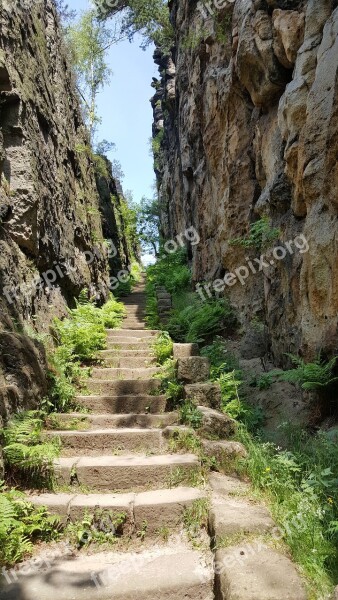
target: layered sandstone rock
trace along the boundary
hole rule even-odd
[[[110,200],[103,195],[100,201],[95,181],[94,162],[82,118],[72,73],[62,39],[61,30],[52,0],[25,0],[18,2],[3,0],[0,6],[0,348],[0,414],[5,417],[11,408],[31,406],[46,394],[45,367],[41,346],[25,336],[35,328],[41,332],[48,332],[52,317],[65,314],[67,305],[86,287],[101,302],[107,297],[109,280],[107,253],[103,235],[116,234],[112,227],[103,233],[100,210],[104,213]],[[129,261],[125,255],[117,265]],[[119,249],[119,240],[114,239],[115,243]]]
[[[200,244],[189,249],[195,281],[212,281],[234,271],[260,255],[262,249],[234,246],[231,241],[248,235],[250,224],[266,215],[272,228],[279,230],[273,245],[282,246],[303,234],[307,241],[292,247],[283,260],[268,261],[254,274],[225,288],[245,327],[258,320],[263,326],[275,361],[282,365],[285,361],[284,352],[301,353],[309,359],[319,351],[332,352],[337,349],[338,279],[337,247],[338,235],[337,209],[338,91],[338,9],[334,0],[237,0],[219,11],[214,5],[214,16],[203,16],[196,3],[174,0],[170,6],[176,33],[175,49],[170,57],[154,56],[160,67],[161,79],[153,84],[157,88],[154,134],[165,128],[157,173],[163,207],[162,228],[169,239],[193,224],[201,238]]]

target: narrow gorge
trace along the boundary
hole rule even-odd
[[[0,0],[0,600],[112,600],[158,600],[338,600],[338,289],[337,285],[338,91],[338,0],[41,0]],[[155,182],[152,197],[135,198],[125,186],[118,146],[98,137],[108,129],[120,95],[126,108],[118,115],[129,146],[124,161],[137,141],[130,106],[141,122],[146,116],[140,87],[144,82],[125,47],[129,42],[151,52],[158,75],[147,82],[151,107],[149,132]],[[150,189],[143,155],[134,171],[141,174],[138,189]],[[98,100],[106,87],[112,99],[109,106]]]

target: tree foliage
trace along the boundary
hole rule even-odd
[[[160,227],[160,209],[158,201],[155,199],[148,199],[143,197],[141,201],[138,217],[138,231],[141,242],[145,250],[147,251],[151,250],[155,256],[158,256],[159,250],[160,235],[159,231]]]
[[[77,77],[79,92],[84,105],[84,110],[91,138],[93,140],[97,124],[100,122],[97,112],[97,97],[99,92],[109,81],[112,73],[106,61],[106,53],[109,47],[118,42],[118,37],[114,31],[106,25],[106,23],[98,19],[97,14],[95,10],[89,10],[81,13],[78,20],[73,23],[67,30],[67,37],[70,47],[73,64]]]
[[[122,13],[121,32],[131,41],[136,33],[140,33],[144,39],[142,46],[144,48],[153,43],[167,53],[172,45],[174,34],[172,26],[170,22],[168,3],[164,0],[95,0],[99,15],[103,19],[111,16],[115,16]]]

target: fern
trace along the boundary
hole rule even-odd
[[[30,411],[16,415],[8,425],[8,426],[1,431],[4,442],[3,452],[5,463],[5,467],[10,478],[17,479],[31,483],[33,478],[39,478],[48,479],[52,476],[54,459],[59,455],[60,444],[57,438],[50,442],[44,441],[42,432],[43,426],[42,414],[38,411]]]
[[[330,361],[326,363],[321,360],[320,356],[312,363],[305,363],[304,360],[296,356],[288,354],[296,368],[285,371],[278,371],[274,372],[281,380],[301,385],[302,389],[313,391],[326,388],[338,381],[338,377],[334,376],[333,372],[337,362],[338,357],[333,357]]]
[[[0,564],[9,566],[19,561],[33,551],[33,543],[38,540],[46,540],[57,539],[61,528],[61,524],[58,517],[48,515],[47,510],[43,507],[36,508],[26,500],[23,494],[15,490],[10,491],[3,487],[0,493]]]

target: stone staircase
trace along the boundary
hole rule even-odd
[[[162,597],[176,600],[307,600],[304,588],[296,569],[288,557],[264,543],[264,536],[271,535],[275,526],[267,510],[248,498],[248,485],[219,473],[211,473],[209,484],[200,489],[193,485],[195,475],[200,472],[200,459],[193,454],[170,452],[165,428],[171,429],[178,421],[178,413],[169,411],[166,396],[160,393],[160,381],[153,376],[159,371],[151,348],[157,332],[144,329],[145,297],[142,283],[125,301],[127,316],[120,330],[107,330],[108,346],[100,355],[102,366],[93,369],[88,385],[89,395],[78,396],[77,401],[91,412],[58,415],[61,431],[46,431],[47,436],[58,436],[62,443],[62,453],[55,466],[59,492],[31,496],[30,500],[37,505],[47,506],[51,513],[60,515],[64,521],[77,522],[98,509],[125,515],[118,533],[129,540],[129,544],[114,551],[66,551],[49,560],[46,568],[31,568],[0,590],[0,600],[86,600],[90,597],[96,600],[157,600]],[[192,545],[184,531],[182,523],[184,511],[206,497],[210,499],[209,538]],[[212,455],[217,451],[245,451],[233,442],[213,442],[209,440],[204,443]],[[86,427],[73,430],[66,426],[75,420]],[[165,530],[168,540],[160,540],[160,532]],[[44,549],[39,557],[44,565]],[[140,532],[144,539],[144,545],[139,542]],[[215,554],[210,550],[218,545]]]

